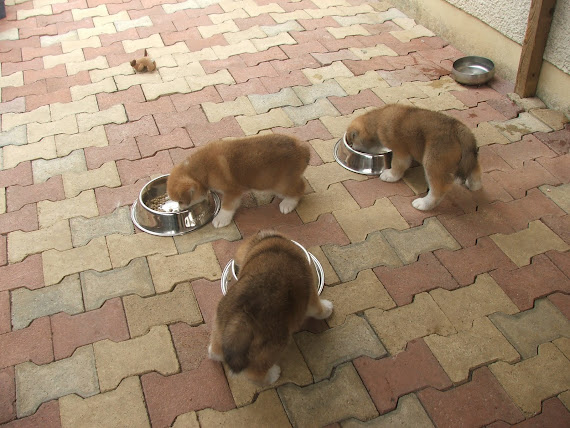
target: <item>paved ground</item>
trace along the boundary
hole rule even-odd
[[[570,426],[570,382],[570,252],[570,127],[561,113],[546,109],[540,100],[514,97],[512,83],[497,79],[482,88],[461,87],[448,76],[452,61],[463,54],[386,3],[354,0],[190,0],[176,3],[169,0],[53,0],[7,1],[8,17],[0,22],[1,101],[0,174],[0,422],[12,427],[213,426],[434,426],[441,427]],[[227,377],[222,366],[205,358],[214,309],[221,296],[219,278],[241,239],[262,228],[277,228],[308,247],[324,265],[327,280],[323,295],[335,303],[334,315],[326,322],[311,321],[298,333],[282,361],[283,375],[275,387],[260,392],[239,377]],[[207,140],[273,131],[290,133],[310,142],[314,150],[306,176],[310,188],[295,213],[281,215],[276,202],[250,196],[229,226],[217,231],[210,226],[176,239],[155,237],[133,229],[129,208],[148,178],[162,174]],[[373,107],[396,101],[441,110],[466,122],[477,133],[485,188],[476,194],[457,187],[437,210],[425,213],[414,210],[409,202],[426,190],[421,169],[411,169],[402,182],[390,184],[346,171],[334,162],[332,148],[352,118]],[[129,63],[146,49],[158,61],[158,72],[134,75]]]

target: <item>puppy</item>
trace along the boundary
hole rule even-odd
[[[219,361],[224,361],[234,373],[244,372],[247,378],[260,385],[273,384],[280,377],[280,367],[275,364],[287,346],[292,334],[297,331],[306,317],[324,319],[331,315],[333,307],[331,301],[319,299],[317,292],[317,278],[314,266],[308,262],[306,255],[295,243],[277,232],[263,231],[243,241],[236,254],[235,262],[239,268],[237,281],[229,289],[219,303],[208,350],[210,358]]]
[[[423,165],[430,192],[424,197],[415,199],[412,204],[417,210],[429,210],[435,208],[452,186],[455,180],[459,180],[471,190],[481,189],[481,171],[478,161],[478,151],[474,135],[467,126],[458,120],[441,113],[399,104],[391,104],[371,111],[354,119],[347,129],[346,137],[349,144],[356,150],[369,153],[381,153],[384,147],[392,151],[391,168],[383,171],[380,176],[381,180],[388,182],[399,181],[415,159]]]
[[[149,57],[145,48],[144,57],[131,61],[130,63],[134,70],[138,72],[146,72],[144,71],[153,72],[156,68],[156,62]]]
[[[181,207],[187,207],[206,199],[208,190],[213,190],[222,195],[221,209],[213,221],[213,225],[217,228],[226,226],[231,222],[234,214],[240,203],[242,194],[252,190],[270,191],[283,198],[280,204],[280,211],[285,214],[291,212],[297,205],[305,190],[305,186],[302,175],[308,165],[310,154],[308,146],[293,137],[279,134],[272,134],[232,140],[220,140],[211,142],[202,147],[180,164],[174,167],[167,180],[167,192],[171,200],[178,201]]]

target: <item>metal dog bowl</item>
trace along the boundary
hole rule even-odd
[[[223,295],[225,295],[230,285],[237,280],[238,273],[236,267],[234,259],[231,259],[224,268],[221,279],[221,288]],[[324,288],[324,271],[321,264],[313,254],[309,252],[300,244],[297,241],[291,240],[304,251],[307,257],[308,262],[315,267],[317,274],[317,292],[319,296]]]
[[[380,154],[376,154],[366,153],[355,150],[346,142],[346,133],[336,144],[334,150],[334,156],[336,161],[345,168],[353,172],[366,175],[380,175],[384,169],[389,169],[391,165],[392,152],[389,149],[383,148]]]
[[[494,76],[495,70],[494,62],[486,58],[477,56],[467,56],[456,60],[453,64],[452,75],[457,82],[468,85],[480,85],[489,81]]]
[[[220,209],[220,200],[217,194],[210,192],[207,199],[184,210],[180,210],[177,202],[168,200],[166,190],[167,174],[156,178],[145,185],[141,190],[138,198],[133,204],[131,210],[131,219],[136,226],[143,231],[153,235],[162,236],[174,236],[183,234],[199,228],[211,221]],[[151,201],[158,197],[164,197],[164,202],[158,207],[163,210],[152,209],[149,205]]]

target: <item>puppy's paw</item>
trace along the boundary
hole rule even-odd
[[[211,344],[208,347],[208,354],[209,358],[215,361],[221,361],[223,360],[222,356],[213,352]]]
[[[474,191],[480,190],[482,188],[482,184],[480,180],[473,179],[470,177],[468,177],[465,182],[465,185],[469,190]]]
[[[398,175],[393,174],[392,169],[386,169],[380,174],[380,178],[382,181],[389,182],[394,182],[398,181],[401,177],[397,176]]]
[[[332,313],[333,309],[333,304],[331,301],[324,299],[320,299],[321,306],[323,310],[321,315],[323,320],[324,319],[328,318]]]
[[[436,206],[437,204],[433,202],[433,200],[427,196],[422,198],[418,198],[412,201],[412,206],[417,209],[421,211],[426,211],[430,210]]]
[[[284,198],[279,205],[281,213],[286,214],[287,214],[293,211],[296,207],[298,203],[298,199],[294,198]]]
[[[219,228],[224,227],[230,224],[233,218],[233,216],[234,212],[222,209],[221,209],[218,214],[213,220],[212,223],[215,228]]]
[[[281,368],[277,365],[273,365],[267,372],[266,376],[265,377],[265,382],[268,384],[272,384],[276,382],[279,378],[281,373]]]

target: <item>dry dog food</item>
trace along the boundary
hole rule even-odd
[[[167,194],[163,194],[165,195],[160,195],[153,198],[149,200],[146,204],[149,208],[156,211],[167,212],[171,212],[171,210],[167,211],[166,209],[165,211],[165,204],[170,201]]]

